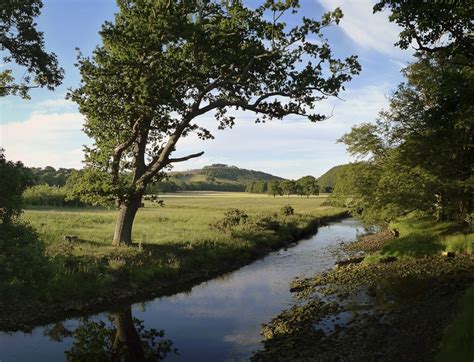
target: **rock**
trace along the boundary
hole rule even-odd
[[[455,257],[455,253],[454,252],[444,251],[442,252],[442,256],[451,258]]]
[[[356,264],[361,263],[364,259],[363,255],[362,257],[357,257],[344,260],[336,262],[336,265],[335,263],[336,268],[340,268],[340,267],[352,264]]]

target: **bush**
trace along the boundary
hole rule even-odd
[[[45,255],[45,249],[43,243],[39,240],[37,235],[33,228],[25,224],[0,224],[0,293],[1,297],[25,295],[23,294],[34,292],[46,283],[52,274],[52,270],[50,266],[49,260]]]
[[[230,209],[225,212],[223,219],[219,220],[212,224],[210,226],[219,230],[229,230],[238,225],[245,224],[248,219],[248,215],[243,211],[239,209]]]
[[[286,216],[289,216],[294,215],[294,208],[290,205],[286,205],[281,208],[281,213]]]

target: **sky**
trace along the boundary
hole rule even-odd
[[[373,0],[301,0],[301,12],[304,16],[319,19],[324,12],[340,7],[345,15],[339,25],[324,32],[337,56],[346,57],[353,54],[358,55],[363,71],[346,85],[346,90],[340,94],[340,99],[330,99],[320,102],[317,109],[331,116],[327,121],[312,123],[300,116],[290,116],[281,121],[271,121],[264,124],[255,124],[252,113],[238,112],[236,125],[231,129],[217,130],[217,123],[211,114],[205,115],[197,122],[214,130],[215,140],[202,141],[195,137],[181,138],[173,157],[204,151],[204,156],[175,165],[174,171],[193,169],[214,163],[222,163],[271,173],[286,178],[298,178],[305,175],[319,176],[332,167],[352,161],[343,144],[338,144],[337,140],[354,126],[363,122],[373,122],[381,110],[387,107],[389,95],[403,79],[399,71],[413,60],[411,51],[403,51],[394,46],[400,30],[395,24],[389,22],[387,13],[372,14]],[[46,50],[57,54],[60,65],[65,69],[65,77],[62,85],[53,91],[34,89],[30,92],[31,100],[24,100],[17,96],[0,97],[0,146],[4,148],[7,159],[22,162],[29,167],[52,167],[83,168],[83,146],[93,143],[82,131],[84,117],[79,113],[76,105],[64,98],[68,89],[75,89],[80,83],[80,74],[75,66],[78,47],[84,55],[90,55],[95,46],[100,44],[99,29],[105,20],[112,20],[117,8],[114,0],[43,0],[43,10],[37,21],[37,28],[44,32]],[[250,0],[246,3],[251,7],[256,6],[257,0]],[[10,65],[0,64],[0,69]]]

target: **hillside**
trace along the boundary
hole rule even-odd
[[[350,167],[350,164],[343,164],[345,165],[341,165],[335,166],[322,175],[317,179],[321,190],[324,192],[332,192],[333,189],[341,172]]]
[[[259,171],[243,169],[233,166],[222,164],[214,164],[212,165],[203,167],[202,169],[198,169],[181,172],[171,172],[170,174],[171,178],[187,182],[213,182],[245,185],[249,182],[258,181],[283,180],[283,178]]]

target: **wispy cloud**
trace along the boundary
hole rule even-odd
[[[373,7],[376,1],[368,0],[318,0],[325,10],[332,10],[337,7],[341,8],[345,16],[341,21],[340,26],[346,35],[362,48],[373,50],[386,55],[399,59],[404,59],[410,55],[393,45],[398,39],[401,28],[395,24],[388,21],[388,11],[379,12],[373,15]]]
[[[202,151],[206,151],[203,157],[176,164],[174,170],[184,170],[203,167],[212,163],[225,163],[247,168],[259,170],[290,178],[297,178],[307,174],[320,175],[330,167],[350,161],[343,145],[336,144],[336,140],[349,130],[353,125],[375,120],[379,111],[387,105],[387,96],[393,85],[386,83],[376,86],[368,86],[347,91],[342,95],[345,101],[334,99],[323,101],[318,106],[318,110],[326,114],[334,113],[329,120],[318,123],[312,123],[302,117],[289,117],[282,121],[273,121],[262,124],[254,124],[255,117],[252,113],[237,111],[232,112],[236,117],[236,125],[234,129],[218,130],[216,121],[212,113],[200,118],[198,123],[210,129],[215,134],[215,139],[204,142],[193,136],[179,140],[175,157]],[[72,109],[68,111],[70,105],[62,100],[54,99],[41,103],[26,121],[9,123],[1,126],[0,145],[6,149],[6,154],[9,159],[23,161],[27,166],[82,167],[82,145],[92,143],[82,132],[84,117]],[[49,111],[65,107],[66,111]]]

